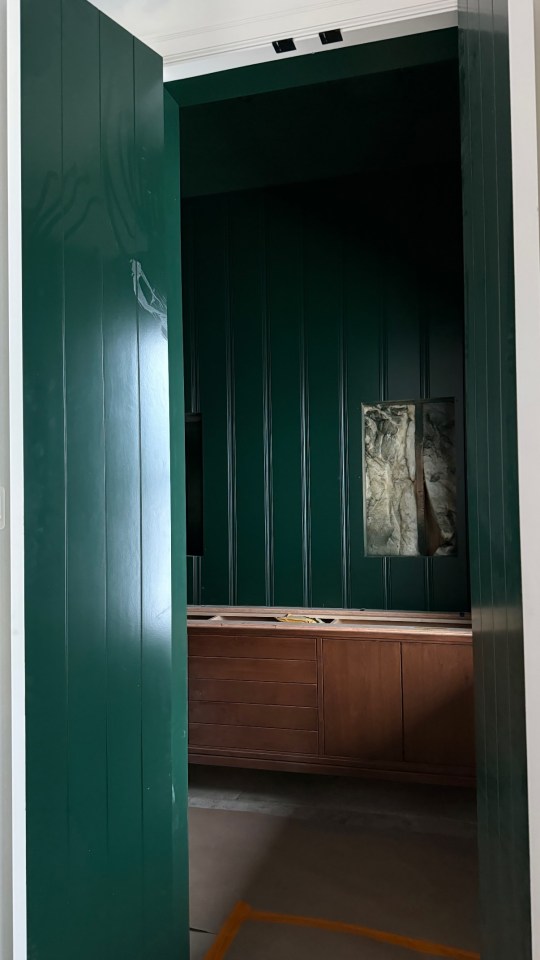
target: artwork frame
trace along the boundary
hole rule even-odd
[[[403,400],[386,400],[362,404],[362,468],[364,543],[364,555],[369,558],[421,557],[428,558],[457,556],[457,534],[458,528],[457,505],[458,498],[456,428],[456,401],[454,397],[440,397]]]

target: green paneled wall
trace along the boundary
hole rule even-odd
[[[185,421],[182,295],[181,275],[179,271],[179,253],[181,246],[179,165],[180,161],[179,113],[176,102],[165,91],[165,189],[167,201],[166,225],[167,291],[171,443],[171,491],[172,650],[170,683],[172,700],[172,768],[173,810],[172,877],[173,937],[177,945],[177,960],[189,957],[189,930],[187,798],[188,794],[187,733],[188,725],[186,579],[186,533],[185,446],[177,441],[183,434]]]
[[[378,48],[379,70],[328,83],[322,83],[323,68],[319,82],[287,89],[274,89],[258,96],[242,96],[181,109],[182,143],[182,194],[186,197],[257,188],[387,169],[392,176],[398,158],[400,167],[459,162],[459,91],[456,36],[449,30],[453,43],[446,42],[446,60],[397,70],[390,51]],[[306,71],[313,59],[326,62],[336,51],[284,61],[279,65],[306,63]],[[362,47],[343,48],[342,55],[354,51],[360,61]],[[215,77],[214,84],[218,92],[223,88]],[[425,43],[437,47],[431,36]],[[405,45],[414,37],[399,40]]]
[[[463,610],[468,609],[468,586],[463,425],[463,297],[459,169],[450,165],[375,175],[195,198],[184,202],[184,268],[187,407],[203,416],[205,550],[203,558],[188,561],[188,596],[192,602]],[[459,556],[455,558],[365,558],[363,538],[361,404],[380,399],[413,399],[425,396],[456,397],[459,427]]]
[[[172,754],[185,748],[184,689],[171,690],[171,669],[183,637],[176,626],[174,652],[171,631],[171,550],[167,320],[161,301],[151,299],[151,288],[166,296],[162,184],[164,138],[161,60],[83,0],[22,0],[22,73],[26,610],[28,955],[31,960],[96,960],[99,956],[148,960],[187,957],[185,800],[180,777],[171,782]],[[132,270],[138,261],[150,281],[136,293]]]
[[[471,551],[471,591],[475,650],[479,829],[483,931],[482,960],[531,960],[530,895],[525,708],[517,459],[515,332],[513,272],[512,187],[508,41],[508,0],[464,0],[461,11],[462,135],[465,235],[468,414],[469,498]]]
[[[187,78],[167,83],[167,89],[182,108],[241,98],[250,98],[276,90],[290,91],[300,86],[326,84],[342,80],[392,71],[402,71],[412,67],[457,59],[457,29],[453,27],[398,37],[372,43],[338,46],[307,56],[278,58],[262,63]]]

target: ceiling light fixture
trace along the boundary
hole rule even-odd
[[[331,44],[339,42],[343,42],[343,38],[342,33],[340,29],[334,29],[318,33],[322,44],[325,45]]]
[[[293,38],[288,38],[286,39],[273,41],[273,46],[276,53],[278,54],[295,51],[296,50],[296,46]]]

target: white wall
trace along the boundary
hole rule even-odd
[[[171,80],[276,58],[271,40],[293,37],[297,43],[299,53],[321,51],[318,32],[334,27],[343,29],[345,42],[357,44],[399,35],[456,25],[457,19],[457,0],[293,0],[198,0],[194,2],[180,2],[176,0],[92,0],[97,6],[159,52],[165,58],[165,80]]]
[[[0,487],[5,489],[5,515],[0,517],[0,960],[24,960],[26,953],[24,704],[23,492],[21,266],[20,249],[20,163],[19,82],[19,0],[0,0]]]
[[[538,509],[538,479],[540,475],[540,433],[537,422],[537,412],[540,407],[540,307],[539,133],[540,85],[540,0],[509,0],[510,55],[515,266],[518,451],[524,634],[531,877],[531,892],[534,960],[540,959],[540,513]]]

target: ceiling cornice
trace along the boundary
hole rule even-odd
[[[457,0],[355,0],[327,0],[268,13],[205,24],[185,30],[146,34],[142,39],[163,55],[166,64],[179,63],[270,45],[272,41],[286,36],[301,40],[315,36],[320,31],[334,27],[349,31],[369,30],[378,27],[390,27],[394,24],[452,15],[457,12]]]

